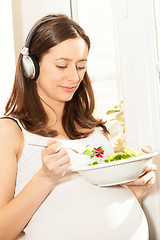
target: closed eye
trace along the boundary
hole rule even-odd
[[[68,65],[62,66],[64,65],[56,65],[56,67],[62,70],[68,68]],[[81,66],[76,66],[77,71],[81,71],[86,69],[86,66],[83,66],[79,67]]]
[[[67,66],[56,65],[57,68],[63,69],[67,68]]]
[[[77,65],[76,69],[79,70],[84,70],[85,69],[85,65],[84,67],[78,67]]]

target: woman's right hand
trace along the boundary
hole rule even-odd
[[[42,172],[43,172],[43,176],[53,183],[55,185],[56,185],[61,177],[64,176],[65,173],[69,168],[71,166],[70,157],[67,152],[67,150],[63,147],[62,146],[61,142],[60,142],[53,140],[49,140],[47,143],[47,147],[43,148],[41,153],[42,163],[41,173]]]

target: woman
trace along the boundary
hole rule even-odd
[[[85,146],[89,144],[94,146],[102,145],[109,155],[114,152],[108,138],[108,132],[103,121],[95,119],[93,115],[94,105],[94,97],[90,81],[86,71],[86,65],[90,44],[89,38],[79,25],[64,15],[50,15],[41,19],[32,29],[27,38],[25,46],[22,50],[18,60],[13,89],[7,104],[5,115],[0,122],[0,179],[1,183],[0,212],[0,239],[13,239],[23,230],[25,234],[24,239],[35,240],[48,239],[65,240],[104,239],[148,239],[147,223],[143,212],[137,200],[141,199],[147,190],[154,182],[154,165],[146,167],[146,174],[129,184],[133,194],[127,187],[119,186],[104,188],[89,184],[75,172],[70,171],[71,165],[77,158],[71,159],[71,155],[64,146],[68,144],[80,144]],[[45,148],[34,145],[47,145]]]

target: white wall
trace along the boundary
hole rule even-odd
[[[0,117],[4,112],[4,108],[11,91],[14,80],[15,66],[15,60],[16,62],[20,51],[24,44],[27,35],[30,29],[35,22],[41,17],[47,14],[54,13],[64,13],[70,16],[70,0],[58,0],[60,1],[52,0],[18,0],[7,0],[5,1],[1,1],[0,6],[0,22],[1,36],[0,40],[1,62],[1,67],[0,90]]]
[[[70,1],[68,0],[17,0],[12,0],[13,16],[14,33],[15,47],[15,51],[16,61],[22,47],[23,47],[26,37],[28,34],[31,28],[36,21],[42,17],[48,14],[53,14],[62,13],[66,14],[70,17]]]
[[[0,27],[1,31],[0,44],[0,51],[1,55],[0,66],[1,66],[0,71],[0,99],[0,117],[4,112],[4,107],[8,98],[9,95],[12,88],[13,80],[14,79],[15,63],[14,58],[15,60],[14,51],[13,35],[12,20],[12,15],[11,2],[8,0],[4,1],[0,1]]]

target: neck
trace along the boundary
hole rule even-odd
[[[49,124],[51,124],[52,122],[53,127],[57,122],[61,122],[62,121],[64,106],[64,102],[63,104],[61,103],[57,104],[59,103],[54,104],[54,105],[49,103],[49,104],[42,98],[40,96],[41,102],[42,100],[42,105],[43,105],[46,112],[48,116],[49,120]],[[54,122],[54,125],[53,123]]]

